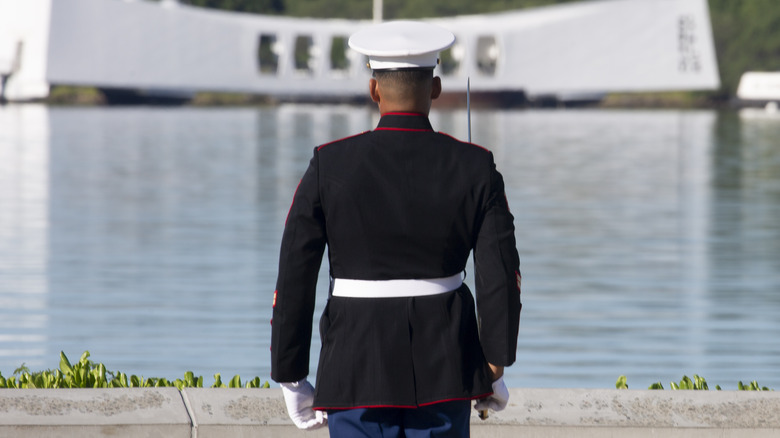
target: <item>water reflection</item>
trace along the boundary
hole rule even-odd
[[[47,310],[49,306],[49,292],[46,276],[48,265],[48,254],[46,250],[48,241],[49,177],[47,169],[49,161],[48,113],[42,106],[0,108],[0,309],[0,361],[4,366],[9,359],[24,358],[28,363],[42,365],[46,335],[50,324]],[[14,369],[7,370],[5,366],[0,369],[10,374]]]
[[[295,188],[315,145],[368,129],[376,123],[375,111],[361,107],[285,106],[270,108],[51,108],[29,105],[0,107],[0,368],[6,375],[23,362],[36,369],[55,367],[60,349],[75,358],[85,349],[109,368],[149,376],[179,377],[187,368],[208,377],[214,374],[268,377],[269,318],[281,230]],[[506,376],[512,386],[610,387],[621,373],[635,389],[697,373],[729,389],[749,378],[780,389],[777,313],[780,309],[780,227],[775,219],[780,212],[780,119],[711,111],[478,111],[472,113],[473,140],[491,148],[505,177],[518,231],[518,244],[524,276],[524,306],[518,364]],[[465,110],[433,112],[433,126],[462,139],[467,136]],[[319,345],[315,339],[312,369]]]

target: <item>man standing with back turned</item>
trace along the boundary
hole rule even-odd
[[[428,119],[431,102],[441,94],[441,79],[432,75],[440,52],[454,43],[454,34],[437,26],[416,22],[388,22],[362,30],[350,37],[349,47],[367,56],[374,76],[369,83],[370,98],[377,103],[381,115],[377,129],[317,147],[295,194],[283,234],[272,324],[272,378],[281,384],[289,414],[299,429],[313,429],[327,424],[333,437],[468,437],[471,400],[477,400],[476,410],[505,408],[509,396],[502,377],[504,367],[515,362],[520,310],[520,277],[513,222],[505,197],[503,180],[488,150],[434,131]],[[320,321],[321,348],[315,388],[307,381],[317,274],[327,245],[331,280],[329,298]],[[477,321],[474,299],[462,278],[470,252],[474,254]]]

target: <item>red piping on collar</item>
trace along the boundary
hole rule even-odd
[[[425,116],[425,114],[416,112],[389,112],[381,114],[381,116],[390,115],[414,116]]]
[[[392,131],[399,131],[418,132],[431,132],[434,130],[430,129],[417,129],[405,128],[383,127],[378,127],[374,129],[376,130],[374,131],[381,131],[385,130]]]
[[[378,127],[374,129],[377,131],[383,130],[394,131],[420,132],[430,132],[434,130],[430,129],[421,129],[389,127]],[[426,115],[422,113],[412,112],[388,112],[381,115],[384,116],[411,116],[426,117]]]

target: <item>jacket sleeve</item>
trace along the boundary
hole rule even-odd
[[[272,338],[271,343],[272,379],[278,382],[293,382],[302,379],[308,375],[309,359],[317,280],[326,242],[325,222],[319,195],[317,149],[296,190],[285,225],[281,246],[277,281],[273,301]]]
[[[486,359],[491,363],[498,366],[508,366],[515,362],[521,305],[520,297],[521,275],[519,269],[519,258],[517,253],[513,221],[505,194],[502,176],[496,169],[491,155],[490,181],[484,206],[484,214],[479,227],[474,252],[474,261],[476,298],[480,331],[480,340]]]

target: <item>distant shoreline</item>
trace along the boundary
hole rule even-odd
[[[738,103],[734,97],[727,98],[710,93],[698,92],[664,92],[646,93],[610,93],[602,100],[575,106],[593,108],[652,108],[685,109],[724,109],[745,106]],[[204,92],[196,94],[190,101],[173,106],[208,107],[231,106],[272,106],[289,101],[270,96],[235,93],[212,93]],[[55,86],[48,97],[37,102],[55,106],[101,106],[108,105],[106,98],[98,89],[90,87]],[[368,100],[363,101],[353,98],[323,101],[303,99],[297,102],[339,104],[371,104]],[[535,105],[499,105],[499,107],[521,108],[526,107],[568,107],[574,105]],[[465,99],[451,99],[454,105],[466,105],[457,101]]]

